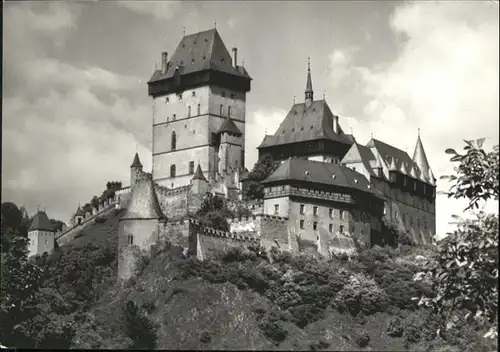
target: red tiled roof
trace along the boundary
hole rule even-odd
[[[179,68],[179,73],[182,75],[205,70],[213,70],[228,73],[233,75],[245,77],[250,79],[250,77],[245,69],[239,66],[235,69],[232,59],[217,30],[215,29],[208,30],[196,33],[183,37],[171,58],[165,74],[160,70],[156,70],[150,80],[150,82],[173,77],[176,69]]]
[[[337,135],[333,130],[333,114],[325,100],[316,100],[308,108],[304,103],[294,104],[274,135],[266,135],[264,139],[258,148],[262,148],[276,145],[280,145],[305,141],[323,139],[327,139],[350,145],[353,141],[353,137],[345,134],[339,125],[339,132]]]

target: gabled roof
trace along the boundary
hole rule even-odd
[[[56,232],[47,215],[44,211],[38,211],[35,215],[31,224],[28,231],[34,231],[38,230],[45,231]]]
[[[140,178],[137,182],[134,188],[132,188],[132,193],[124,214],[120,220],[135,219],[161,219],[165,218],[161,210],[155,190],[153,185],[153,181],[149,178]]]
[[[207,180],[204,175],[201,169],[200,165],[199,163],[192,179],[193,180],[202,180],[207,182]]]
[[[365,176],[357,172],[339,164],[313,161],[305,159],[289,159],[280,164],[277,170],[270,175],[267,179],[261,183],[266,184],[284,181],[299,181],[311,183],[349,188],[360,190],[368,193],[377,194],[375,190]]]
[[[251,79],[247,72],[244,68],[234,67],[232,59],[216,28],[188,35],[183,37],[171,58],[165,74],[160,70],[156,70],[151,77],[150,82],[173,77],[177,67],[181,75],[207,70],[213,70],[222,72]]]
[[[369,173],[374,176],[375,174],[371,166],[371,162],[376,160],[375,156],[370,149],[355,142],[354,142],[349,150],[342,159],[341,163],[345,163],[347,164],[355,162],[361,162]]]
[[[140,161],[139,158],[137,151],[134,157],[133,162],[131,165],[131,167],[143,167],[143,166]]]
[[[234,122],[230,117],[227,117],[223,123],[218,131],[219,134],[224,133],[225,133],[233,134],[241,137],[242,133],[238,128]]]
[[[340,126],[338,135],[333,130],[333,115],[325,100],[312,101],[312,104],[308,107],[303,103],[294,104],[274,135],[266,135],[264,139],[258,148],[263,148],[271,146],[314,140],[327,139],[350,145],[355,141],[352,136],[344,134]]]

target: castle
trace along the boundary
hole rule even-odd
[[[307,70],[304,102],[294,104],[274,135],[265,136],[258,148],[260,157],[269,153],[278,164],[276,169],[264,182],[265,198],[259,201],[242,200],[242,188],[248,173],[244,163],[245,149],[246,93],[250,91],[251,78],[245,68],[237,63],[237,48],[231,57],[216,28],[183,37],[170,60],[166,52],[162,53],[161,69],[156,69],[148,83],[148,93],[153,99],[153,164],[151,173],[145,172],[137,152],[130,167],[130,186],[118,190],[113,197],[102,201],[93,213],[84,214],[79,207],[71,221],[71,226],[58,233],[50,232],[42,226],[30,232],[30,238],[50,237],[60,245],[72,240],[81,229],[111,209],[125,209],[119,223],[119,253],[118,276],[125,280],[133,275],[140,255],[147,255],[152,245],[166,241],[182,246],[190,253],[201,259],[207,258],[214,250],[253,244],[295,253],[310,250],[326,255],[333,253],[354,253],[354,240],[370,245],[381,243],[381,233],[385,221],[408,233],[416,243],[429,244],[435,232],[435,209],[436,181],[430,168],[419,134],[412,159],[406,152],[373,138],[365,145],[360,145],[352,135],[344,133],[337,115],[333,114],[325,100],[315,100],[309,62]],[[208,192],[224,197],[229,208],[247,207],[253,215],[240,219],[228,219],[231,231],[225,232],[201,226],[192,217]],[[52,250],[54,246],[43,246],[38,239],[30,248],[30,255]]]

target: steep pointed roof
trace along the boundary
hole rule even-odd
[[[365,168],[371,175],[375,175],[374,171],[373,171],[371,166],[371,162],[375,160],[375,157],[370,149],[357,143],[355,140],[351,147],[341,160],[341,164],[348,164],[352,163],[361,162]]]
[[[133,189],[127,206],[124,214],[120,220],[135,219],[161,219],[165,218],[164,214],[162,213],[154,187],[153,182],[150,178],[140,178]]]
[[[134,157],[133,162],[131,165],[131,167],[143,167],[143,166],[140,161],[139,158],[138,153],[136,152]]]
[[[313,102],[309,107],[304,103],[294,104],[283,121],[281,123],[274,135],[266,135],[258,148],[265,148],[270,146],[283,145],[293,143],[316,140],[325,139],[331,140],[351,146],[354,140],[352,136],[344,133],[339,124],[338,129],[338,135],[333,130],[333,114],[325,100],[318,100]]]
[[[226,117],[225,121],[223,123],[218,131],[219,135],[221,133],[226,133],[233,134],[239,136],[243,135],[242,134],[242,133],[238,128],[234,122],[230,117]]]
[[[218,71],[251,79],[245,69],[239,69],[240,66],[234,68],[231,56],[216,28],[212,29],[184,36],[177,47],[169,62],[166,72],[164,73],[160,70],[155,71],[149,82],[171,78],[174,76],[176,68],[178,67],[181,75],[207,70],[211,70]]]
[[[207,180],[204,175],[201,169],[200,165],[199,163],[192,179],[193,180],[202,180],[207,182]]]
[[[423,172],[427,177],[429,172],[430,168],[427,157],[426,156],[420,136],[420,132],[418,135],[416,144],[412,160],[416,163],[422,172]]]
[[[80,205],[79,205],[75,214],[75,216],[83,216],[85,215],[83,210],[81,209]]]
[[[28,231],[34,231],[38,230],[45,231],[56,232],[47,215],[44,211],[38,211],[35,215],[30,226]]]
[[[308,58],[308,65],[306,82],[305,95],[306,99],[309,98],[312,100],[313,100],[313,96],[312,81],[311,76],[310,61]]]

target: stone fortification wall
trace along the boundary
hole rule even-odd
[[[259,214],[263,213],[264,205],[264,204],[263,200],[250,200],[246,201],[242,200],[228,200],[226,204],[227,204],[228,209],[234,212],[235,212],[239,209],[243,209],[241,208],[247,209],[251,211],[255,214]]]
[[[191,195],[191,185],[183,186],[171,189],[159,185],[155,185],[155,188],[162,212],[165,214],[168,219],[180,219],[188,215],[188,212],[193,208],[190,203],[193,197]]]

